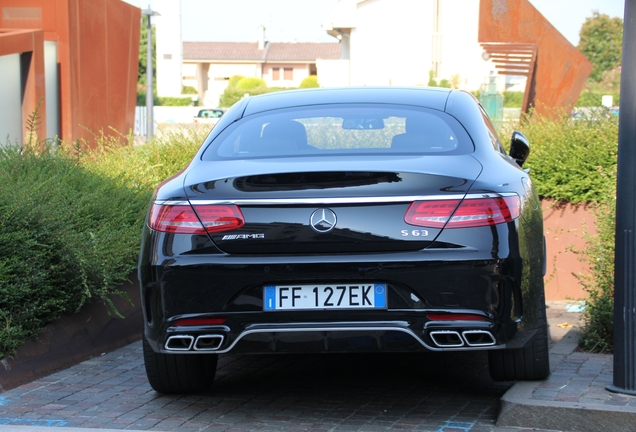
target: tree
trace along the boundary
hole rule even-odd
[[[593,17],[587,18],[580,31],[580,40],[578,48],[588,59],[593,65],[593,69],[589,79],[596,82],[602,80],[604,71],[609,71],[616,68],[621,65],[622,55],[623,22],[621,18],[611,18],[605,14],[601,14],[597,11],[593,11]]]

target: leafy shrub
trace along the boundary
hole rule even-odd
[[[247,94],[251,94],[244,90],[238,89],[234,87],[228,87],[224,91],[220,97],[219,102],[219,107],[229,108],[237,102],[241,100]],[[261,92],[257,94],[262,94]]]
[[[236,84],[236,88],[241,90],[248,91],[254,90],[258,88],[268,88],[264,80],[260,78],[252,77],[246,77],[248,78],[243,78],[239,80]]]
[[[319,87],[318,80],[316,75],[310,75],[301,81],[299,88],[317,88]]]
[[[143,201],[147,201],[149,193],[139,194],[118,184],[112,179],[96,176],[85,169],[75,159],[46,152],[19,151],[14,147],[3,149],[0,155],[0,180],[4,186],[0,190],[0,316],[4,324],[0,328],[0,357],[14,351],[23,340],[35,334],[40,328],[64,314],[75,312],[88,300],[96,296],[111,305],[109,295],[114,294],[113,288],[121,284],[135,267],[135,257],[138,252],[139,234],[145,211]]]
[[[236,87],[238,82],[245,77],[241,75],[234,75],[229,79],[228,83],[228,87],[233,88],[235,88]]]
[[[116,289],[136,269],[140,235],[152,190],[161,181],[187,165],[205,137],[206,131],[195,128],[165,134],[142,146],[132,146],[133,136],[125,137],[130,145],[122,147],[119,141],[122,137],[96,135],[100,146],[94,150],[80,150],[78,146],[66,143],[54,151],[49,151],[44,143],[28,142],[23,148],[11,145],[0,147],[0,180],[4,186],[0,190],[0,321],[0,358],[12,353],[28,338],[36,335],[41,328],[65,314],[73,314],[91,299],[101,299],[112,313],[117,313],[111,301],[112,295],[124,295]]]
[[[155,94],[154,96],[153,103],[154,106],[192,106],[193,102],[191,97],[160,97]],[[137,106],[146,106],[146,92],[140,89],[137,94]]]
[[[531,144],[531,156],[525,166],[531,170],[540,197],[575,203],[599,202],[607,203],[613,196],[607,194],[607,184],[614,182],[617,161],[618,121],[617,117],[603,115],[573,120],[569,115],[562,115],[556,119],[550,120],[533,115],[519,127],[525,133]],[[509,132],[504,132],[504,136],[510,136]]]
[[[199,93],[198,92],[196,88],[192,86],[188,86],[184,85],[182,87],[182,94],[191,94],[195,95]]]
[[[523,101],[524,96],[524,92],[512,91],[503,91],[504,101],[504,107],[509,108],[521,108]]]
[[[158,97],[155,101],[155,106],[193,106],[193,101],[191,97]]]
[[[236,88],[227,87],[224,91],[220,98],[219,102],[219,106],[224,108],[228,108],[230,107],[247,95],[250,96],[254,96],[267,93],[290,90],[292,88],[276,87],[258,87],[248,91]]]
[[[591,275],[578,276],[588,296],[586,303],[586,308],[583,314],[583,330],[579,340],[580,346],[588,352],[613,352],[614,316],[614,294],[615,224],[616,202],[613,198],[609,203],[598,205],[596,213],[596,220],[597,232],[596,236],[586,235],[586,249],[582,257],[589,266]]]

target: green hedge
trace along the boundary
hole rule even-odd
[[[116,290],[136,268],[141,230],[152,191],[159,182],[186,166],[206,134],[194,129],[167,135],[143,146],[132,147],[132,137],[125,137],[125,147],[114,138],[97,136],[101,146],[94,151],[60,147],[55,151],[20,148],[9,143],[0,149],[0,239],[0,340],[0,358],[12,353],[27,339],[37,334],[41,328],[65,314],[75,313],[90,299],[101,299],[111,312],[116,314],[111,301],[112,295],[122,295]]]
[[[160,97],[155,94],[154,96],[153,103],[156,106],[193,106],[193,101],[191,97]],[[139,91],[137,94],[137,106],[146,106],[146,91]]]
[[[525,133],[531,143],[531,151],[527,164],[523,166],[530,169],[534,182],[541,197],[574,203],[607,202],[614,197],[607,194],[607,184],[615,183],[618,145],[618,119],[613,116],[605,116],[577,119],[564,115],[555,120],[548,120],[534,116],[518,127]],[[509,137],[510,133],[506,131],[503,136]]]
[[[0,181],[4,185],[0,190],[0,318],[3,324],[0,328],[0,358],[16,349],[23,340],[33,335],[46,324],[55,320],[63,314],[76,312],[87,300],[98,296],[110,304],[109,296],[115,287],[121,284],[135,267],[134,263],[139,243],[139,234],[144,212],[144,203],[150,194],[122,186],[114,179],[98,176],[81,166],[76,159],[44,153],[21,152],[13,148],[3,148],[0,154]]]

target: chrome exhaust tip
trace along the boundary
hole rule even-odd
[[[476,347],[481,346],[492,346],[496,344],[495,337],[489,331],[481,330],[468,330],[463,332],[462,331],[462,336],[468,346]]]
[[[174,336],[170,336],[167,340],[165,345],[165,349],[171,351],[187,351],[191,349],[194,341],[194,337],[189,335],[176,335]]]
[[[202,335],[197,337],[194,346],[194,351],[205,351],[218,350],[221,346],[224,340],[224,335],[215,334],[213,335]]]
[[[457,331],[445,330],[440,330],[438,331],[431,331],[429,334],[434,343],[439,347],[445,348],[454,347],[459,347],[464,346],[464,341],[460,335]]]

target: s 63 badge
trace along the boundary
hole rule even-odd
[[[427,237],[429,234],[428,230],[416,229],[412,230],[401,230],[401,236],[404,237]]]

